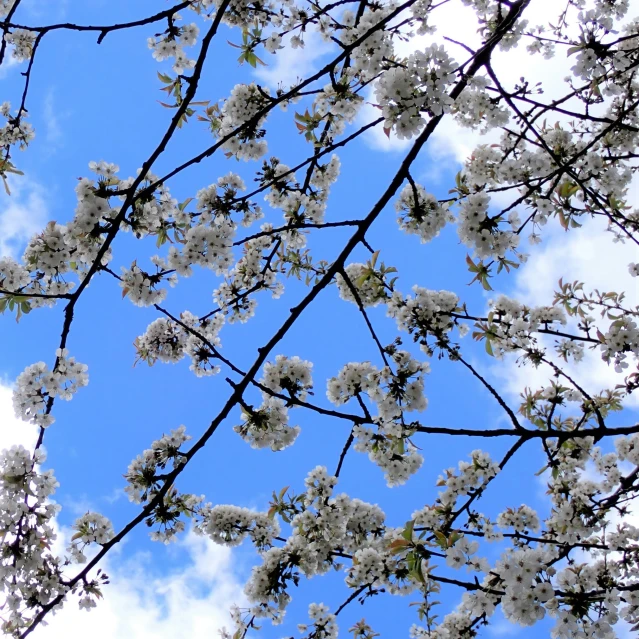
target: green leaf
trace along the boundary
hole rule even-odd
[[[169,76],[168,75],[157,72],[158,77],[160,81],[166,84],[171,84],[173,83],[173,79]]]
[[[415,521],[411,520],[406,523],[403,533],[402,531],[402,536],[405,540],[410,541],[412,540]]]
[[[355,282],[356,287],[360,287],[369,279],[371,275],[370,272],[362,274],[360,277],[359,276]]]
[[[446,549],[448,548],[448,541],[445,535],[440,531],[434,531],[435,536],[437,540],[437,543],[441,548]]]
[[[491,356],[494,356],[494,353],[492,347],[490,338],[486,338],[485,341],[485,349],[487,353]]]

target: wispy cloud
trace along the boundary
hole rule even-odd
[[[69,4],[69,0],[60,0],[55,3],[43,3],[38,0],[27,0],[20,3],[20,10],[25,12],[26,16],[31,19],[54,21],[60,21],[64,19],[67,14]]]
[[[522,629],[521,626],[511,623],[503,618],[495,622],[490,623],[488,627],[488,633],[493,636],[498,637],[516,636],[521,633]]]
[[[55,91],[52,87],[47,91],[43,105],[42,114],[45,125],[45,138],[47,143],[51,145],[56,145],[61,141],[62,135],[62,130],[60,122],[60,114],[56,104]]]
[[[36,183],[24,177],[17,176],[10,183],[12,191],[12,195],[7,195],[3,190],[0,194],[0,256],[11,256],[15,258],[19,256],[30,238],[44,227],[48,219],[48,210],[42,187]]]

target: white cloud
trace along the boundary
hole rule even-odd
[[[446,49],[456,58],[457,52],[452,44],[444,40],[445,35],[472,46],[480,44],[477,33],[477,19],[472,9],[459,3],[445,3],[437,8],[431,15],[429,23],[437,27],[437,31],[433,34],[413,37],[407,40],[395,40],[396,57],[406,57],[415,51],[421,50],[433,43],[446,45]],[[461,161],[467,158],[466,145],[457,148],[465,137],[458,135],[449,140],[447,130],[452,128],[457,135],[461,129],[449,117],[445,117],[438,126],[430,141],[429,152],[439,158],[451,156]],[[366,142],[373,148],[380,151],[397,152],[407,149],[411,144],[411,140],[400,140],[393,133],[389,138],[384,132],[382,124],[363,135]],[[379,110],[375,107],[374,86],[367,91],[367,102],[358,114],[358,122],[360,126],[379,117]],[[459,51],[464,55],[468,55],[460,47]]]
[[[568,86],[564,81],[564,77],[570,74],[570,68],[574,63],[572,58],[567,58],[562,47],[558,48],[556,55],[550,60],[546,60],[540,55],[530,55],[526,49],[527,39],[523,38],[517,47],[506,52],[498,50],[492,56],[492,67],[503,86],[511,91],[523,75],[533,87],[538,82],[542,82],[543,95],[537,96],[542,102],[567,92]],[[453,157],[459,162],[464,162],[478,144],[492,144],[500,138],[500,130],[495,130],[483,137],[477,132],[459,126],[451,117],[447,117],[437,128],[429,146],[429,152],[434,158]],[[448,4],[443,6],[437,21],[439,28],[435,39],[443,44],[445,35],[476,49],[479,45],[477,30],[477,20],[471,8]],[[531,25],[544,24],[557,13],[557,4],[552,0],[541,0],[526,7],[525,17]],[[459,60],[465,60],[468,55],[461,47],[455,50],[452,44],[447,42],[446,47]],[[553,120],[568,121],[569,117],[561,115]]]
[[[516,279],[518,292],[533,303],[539,303],[551,297],[559,276],[563,276],[565,281],[579,279],[586,282],[589,287],[607,290],[613,287],[619,291],[625,291],[628,305],[639,305],[639,289],[636,277],[632,278],[628,272],[628,264],[639,259],[639,250],[633,242],[615,243],[612,234],[605,232],[606,224],[600,219],[587,221],[581,229],[573,230],[567,233],[555,226],[549,235],[546,242],[542,244],[520,271]]]
[[[574,63],[574,58],[567,58],[564,47],[558,47],[555,57],[547,61],[540,55],[530,55],[525,48],[529,40],[523,37],[518,47],[507,51],[496,50],[491,57],[492,66],[504,87],[511,92],[523,75],[532,87],[540,81],[543,94],[536,96],[543,101],[570,91],[564,80]],[[444,3],[431,14],[430,23],[438,29],[432,35],[416,37],[407,41],[395,43],[397,56],[406,56],[433,43],[444,45],[451,56],[460,63],[468,59],[470,53],[445,38],[451,38],[475,50],[481,46],[477,17],[471,7],[456,3]],[[463,163],[478,144],[489,144],[499,140],[500,130],[493,130],[485,137],[474,131],[460,126],[448,115],[438,126],[432,136],[427,147],[429,155],[435,160],[436,173],[432,177],[437,178],[442,169],[437,164],[447,158]],[[531,26],[547,23],[557,16],[560,10],[554,0],[539,0],[527,6],[524,16]],[[393,135],[388,141],[380,125],[365,135],[366,140],[375,149],[391,152],[406,149],[411,141],[399,140]],[[376,117],[376,108],[368,105],[361,113],[362,123]],[[553,121],[568,122],[570,117],[559,114]],[[563,106],[570,109],[573,102],[565,102]],[[369,99],[374,95],[370,90]]]
[[[216,545],[191,531],[165,551],[180,558],[180,568],[167,571],[152,563],[150,553],[139,553],[127,559],[123,558],[118,545],[99,565],[110,576],[110,583],[103,588],[104,597],[92,611],[79,610],[76,598],[72,598],[57,614],[48,618],[48,625],[37,627],[32,636],[42,639],[66,639],[70,637],[91,637],[95,639],[173,639],[177,637],[215,637],[218,630],[230,624],[229,610],[232,604],[247,605],[240,581],[240,570],[236,569],[237,555],[231,549]],[[14,417],[11,399],[12,392],[9,385],[0,383],[0,450],[19,443],[31,449],[36,441],[36,429]],[[54,523],[58,536],[53,551],[62,555],[71,531],[61,528]]]
[[[626,305],[633,306],[639,304],[639,287],[636,279],[629,275],[627,267],[630,262],[639,260],[639,249],[632,243],[614,243],[612,234],[605,232],[606,225],[600,219],[587,221],[581,229],[576,229],[566,233],[557,226],[550,231],[525,264],[521,266],[514,279],[514,289],[509,295],[531,306],[551,305],[560,277],[566,282],[578,280],[585,283],[585,292],[592,290],[626,292]],[[575,377],[579,384],[590,393],[596,393],[605,388],[612,388],[623,381],[624,374],[615,373],[614,367],[605,363],[601,358],[600,348],[591,351],[586,349],[584,360],[577,365],[559,362],[564,370]],[[525,387],[538,388],[547,384],[553,373],[548,367],[518,366],[512,357],[503,362],[494,366],[493,373],[502,380],[505,389],[512,397],[518,397]],[[632,396],[627,406],[639,407],[639,398]],[[551,347],[554,340],[546,340],[546,344]]]
[[[372,129],[364,133],[363,138],[369,146],[378,151],[393,152],[401,152],[408,148],[411,144],[411,140],[403,139],[398,139],[393,133],[388,137],[384,131],[382,122]],[[364,104],[360,108],[356,120],[356,124],[359,128],[380,117],[381,113],[375,105],[374,89],[370,88],[367,93]]]
[[[13,176],[16,178],[10,181],[11,195],[7,195],[3,189],[0,195],[0,256],[6,256],[19,257],[26,244],[33,234],[42,230],[48,219],[48,208],[44,198],[43,190],[38,184],[22,176]]]
[[[22,63],[12,56],[12,47],[7,47],[7,48],[3,62],[0,66],[0,79],[4,79],[11,73],[13,69]]]
[[[273,89],[282,86],[286,88],[296,84],[302,79],[311,75],[319,69],[318,60],[331,50],[331,43],[325,42],[317,31],[309,30],[304,34],[304,48],[292,49],[289,43],[290,38],[285,38],[282,43],[285,48],[280,50],[275,54],[264,52],[261,57],[267,66],[258,66],[255,73],[258,79]]]
[[[37,429],[33,426],[15,418],[12,401],[12,387],[7,383],[0,382],[0,450],[7,448],[13,445],[21,444],[27,448],[33,448],[37,439]]]
[[[90,613],[79,609],[76,601],[71,601],[58,613],[49,619],[49,625],[36,630],[32,636],[42,639],[66,639],[71,636],[89,636],[95,639],[173,639],[177,637],[214,637],[223,626],[231,627],[229,611],[232,604],[245,605],[245,600],[234,564],[233,552],[190,532],[172,549],[182,557],[182,567],[167,573],[159,573],[148,554],[139,553],[127,560],[117,556],[100,565],[110,578],[110,584],[103,588],[104,597]]]

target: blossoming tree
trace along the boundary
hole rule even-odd
[[[639,427],[625,409],[638,387],[639,310],[626,302],[624,290],[592,290],[588,282],[559,282],[547,305],[534,307],[499,294],[485,307],[471,308],[464,291],[431,290],[416,280],[410,294],[400,289],[392,258],[366,238],[382,215],[395,215],[398,233],[416,235],[427,251],[446,228],[455,226],[473,286],[488,290],[512,275],[542,241],[549,221],[576,235],[587,220],[600,219],[619,242],[639,245],[639,213],[630,198],[639,138],[639,20],[632,20],[627,0],[569,0],[540,25],[526,18],[536,0],[187,0],[130,23],[32,25],[21,18],[20,0],[0,0],[3,36],[0,61],[12,58],[24,65],[22,102],[2,105],[0,173],[7,189],[22,178],[16,148],[25,149],[35,136],[28,120],[29,90],[41,43],[55,32],[95,32],[98,44],[122,29],[141,33],[157,62],[170,60],[171,71],[158,71],[158,84],[170,97],[167,128],[135,176],[122,176],[114,163],[90,161],[90,173],[78,181],[76,214],[64,224],[52,221],[29,241],[21,261],[0,256],[0,307],[4,320],[57,305],[63,308],[60,343],[18,376],[14,393],[15,414],[40,429],[34,451],[17,445],[0,453],[2,629],[8,635],[24,638],[63,606],[95,607],[108,584],[99,562],[133,530],[146,521],[153,539],[169,543],[192,521],[195,531],[222,545],[254,544],[258,560],[245,589],[249,607],[235,609],[225,639],[257,636],[260,627],[283,620],[295,584],[337,568],[343,573],[343,604],[334,610],[315,602],[299,626],[300,638],[336,638],[340,613],[358,599],[413,593],[411,638],[463,639],[480,634],[498,608],[511,623],[530,626],[550,616],[553,637],[614,637],[621,624],[639,625],[639,528],[624,520],[639,492]],[[188,360],[194,376],[215,376],[226,401],[207,427],[187,435],[183,425],[157,437],[126,469],[126,491],[138,513],[119,531],[98,511],[79,517],[65,555],[53,554],[56,480],[52,470],[41,470],[48,428],[54,428],[58,400],[70,400],[89,380],[87,368],[70,354],[78,303],[95,277],[109,278],[134,305],[153,308],[158,316],[136,340],[132,357],[150,365]],[[220,429],[232,428],[251,448],[278,451],[294,445],[305,415],[314,414],[346,428],[334,471],[309,461],[305,484],[275,492],[268,512],[213,503],[179,488],[193,458],[203,456]],[[312,314],[316,298],[329,286],[358,311],[371,348],[370,361],[344,361],[326,383],[313,377],[313,363],[279,347],[302,314]],[[389,521],[380,507],[339,492],[339,480],[347,455],[364,452],[392,487],[407,483],[425,461],[420,451],[433,435],[478,444],[455,468],[443,469],[438,485],[416,491],[414,509],[401,521]],[[272,91],[257,82],[237,84],[228,95],[202,95],[201,79],[211,72],[211,43],[229,34],[241,62],[253,67],[303,44],[311,30],[325,39],[331,59],[306,77]],[[374,128],[407,145],[388,184],[375,184],[376,204],[344,214],[328,195],[340,176],[340,151]],[[471,376],[503,410],[505,426],[427,426],[427,374],[444,357]],[[485,135],[442,199],[418,179],[415,166],[438,127],[450,120]],[[481,499],[504,469],[531,448],[543,452],[550,505],[545,516],[517,502],[497,512],[481,512]],[[285,319],[246,368],[221,348],[227,323],[251,325],[267,292],[287,308]],[[570,60],[570,76],[550,92],[524,77],[514,85],[502,78],[493,60],[501,51]],[[526,389],[517,404],[489,379],[470,350],[477,342],[485,346],[485,366],[515,358],[547,373],[546,385]],[[201,314],[164,308],[168,290],[199,269],[210,269],[218,279],[213,306]],[[209,144],[162,176],[153,170],[179,128],[208,127]],[[441,8],[461,2],[473,11],[480,31],[476,43],[436,38]],[[279,109],[285,110],[291,137],[302,133],[308,147],[304,157],[269,156],[269,121]],[[172,180],[220,153],[228,158],[228,172],[191,193],[173,194]],[[619,374],[615,384],[590,389],[582,380],[584,362],[593,354]],[[309,240],[338,228],[349,233],[347,240],[329,260]],[[139,240],[139,258],[127,265],[118,260],[118,238],[127,232]],[[383,342],[372,307],[383,307],[397,338]],[[291,275],[306,286],[304,297],[287,299],[285,284]],[[378,636],[365,619],[349,629],[356,639]],[[232,160],[244,160],[257,185],[249,190]],[[444,588],[457,594],[457,605],[447,609],[435,599]],[[487,449],[493,441],[508,442],[507,454],[495,459]],[[352,258],[360,248],[370,253],[366,261]],[[490,546],[499,550],[496,562],[486,556]]]

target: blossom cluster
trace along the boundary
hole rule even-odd
[[[446,224],[454,220],[447,207],[439,203],[437,199],[431,194],[426,192],[421,185],[409,183],[404,187],[396,204],[395,208],[399,215],[398,220],[400,228],[407,233],[417,235],[422,243],[426,243],[437,237]]]
[[[476,76],[469,80],[468,84],[462,93],[455,101],[452,110],[456,121],[463,126],[474,129],[479,128],[483,134],[497,127],[502,127],[508,123],[510,116],[508,110],[501,105],[499,98],[491,98],[487,89],[492,86],[486,77]]]
[[[3,17],[7,15],[12,9],[14,5],[16,0],[0,0],[0,16]]]
[[[377,99],[382,106],[386,129],[393,130],[399,139],[415,137],[423,128],[427,122],[424,116],[439,116],[451,110],[453,101],[447,93],[448,87],[454,82],[456,64],[441,45],[432,44],[408,57],[402,66],[392,67],[385,72],[376,84],[375,93]]]
[[[78,362],[72,357],[68,357],[68,349],[58,349],[56,353],[57,357],[56,364],[51,371],[43,361],[29,366],[18,376],[13,394],[13,405],[16,417],[44,428],[48,427],[54,422],[54,418],[50,413],[49,403],[55,396],[69,401],[78,389],[88,384],[87,366]]]
[[[459,299],[457,295],[451,292],[442,290],[438,291],[431,290],[415,285],[413,289],[414,297],[409,295],[405,297],[398,291],[394,292],[387,304],[387,314],[396,321],[398,328],[411,334],[420,344],[422,350],[428,354],[433,353],[428,341],[429,337],[435,338],[436,345],[446,345],[449,339],[448,334],[453,328],[454,324],[453,314],[459,311]]]
[[[33,51],[34,44],[36,36],[35,32],[24,29],[16,29],[12,32],[5,32],[4,40],[13,47],[12,55],[16,60],[21,61],[27,60],[31,58]]]
[[[282,355],[277,355],[274,363],[267,362],[264,366],[264,376],[260,382],[269,389],[277,393],[281,393],[285,391],[290,397],[302,400],[306,399],[308,391],[313,387],[311,375],[312,363],[308,361],[302,360],[297,356],[289,357]]]
[[[151,448],[145,450],[131,462],[124,476],[127,482],[125,490],[130,500],[137,504],[148,504],[153,503],[154,507],[145,521],[149,528],[156,528],[149,534],[152,541],[160,541],[167,544],[177,540],[177,535],[186,528],[182,515],[191,518],[201,510],[204,497],[191,494],[180,493],[172,482],[167,478],[174,474],[186,463],[187,457],[180,449],[184,443],[190,439],[183,425],[152,443]],[[158,471],[165,470],[170,463],[173,471],[162,474]]]
[[[319,604],[313,603],[309,605],[308,615],[311,621],[313,629],[311,634],[318,639],[337,639],[338,633],[338,629],[336,621],[336,615],[329,612],[329,607],[322,603]],[[308,624],[298,624],[298,630],[305,633],[309,628]]]
[[[560,308],[553,306],[531,308],[517,301],[501,295],[494,303],[488,315],[487,333],[494,356],[500,358],[505,353],[519,350],[530,351],[539,348],[535,333],[541,329],[552,329],[556,330],[567,323],[566,313]]]
[[[224,323],[224,316],[220,314],[208,318],[198,319],[190,312],[184,311],[181,315],[179,324],[171,319],[159,318],[150,324],[144,334],[135,339],[135,345],[138,357],[152,366],[157,360],[166,363],[174,363],[179,361],[187,355],[191,357],[190,370],[199,377],[217,374],[221,369],[214,362],[217,356],[216,349],[222,344],[218,334]]]
[[[135,305],[140,307],[151,306],[159,303],[165,299],[167,293],[166,289],[156,289],[157,282],[162,278],[157,275],[153,275],[141,270],[137,264],[133,263],[130,269],[122,267],[122,272],[120,284],[123,290],[123,295],[126,295]]]
[[[195,23],[171,28],[166,33],[159,36],[148,38],[147,45],[152,51],[153,58],[159,62],[168,59],[173,58],[173,70],[178,74],[182,74],[187,70],[192,69],[195,65],[195,60],[190,59],[184,51],[183,46],[193,46],[197,40],[199,29]],[[178,14],[174,14],[173,19],[179,18]]]
[[[308,576],[326,573],[335,563],[334,551],[338,548],[347,553],[355,552],[366,545],[383,545],[383,528],[384,514],[378,507],[344,495],[331,496],[337,479],[329,474],[325,467],[316,467],[305,479],[306,490],[303,501],[303,509],[290,520],[292,533],[282,547],[274,547],[263,553],[261,564],[254,569],[244,591],[253,605],[250,611],[258,617],[267,617],[280,622],[291,597],[286,591],[286,581],[295,580],[298,572]],[[326,610],[322,610],[321,618],[316,620],[330,624],[330,617],[325,616]]]
[[[601,349],[603,359],[608,362],[614,361],[616,371],[619,372],[628,367],[627,358],[627,353],[632,353],[637,359],[639,356],[639,328],[636,321],[630,317],[622,317],[613,321],[610,326],[609,330],[603,335]]]
[[[35,137],[35,133],[33,128],[26,120],[26,113],[21,110],[19,116],[15,116],[11,115],[11,106],[10,102],[6,101],[0,104],[0,114],[7,121],[0,129],[0,147],[4,147],[8,151],[10,147],[17,144],[20,150],[24,150]],[[8,159],[4,159],[0,175],[4,175],[7,172],[16,172]]]
[[[388,297],[387,286],[383,274],[379,271],[363,263],[351,263],[345,267],[344,272],[346,277],[338,273],[336,278],[339,294],[341,299],[355,303],[360,304],[365,307],[372,307],[376,306],[382,302]]]
[[[113,527],[110,521],[104,516],[98,513],[92,512],[88,512],[76,520],[72,527],[76,531],[71,538],[71,544],[68,549],[76,563],[85,563],[88,559],[84,553],[87,546],[93,543],[103,545],[112,539],[114,535]]]
[[[458,231],[460,239],[468,246],[472,247],[479,258],[504,258],[509,251],[516,249],[519,243],[519,236],[511,230],[500,228],[500,216],[491,217],[488,213],[490,198],[484,193],[475,193],[467,196],[460,205]]]
[[[377,406],[376,431],[359,423],[354,427],[353,434],[356,440],[355,450],[368,453],[370,459],[384,471],[389,486],[403,484],[423,464],[423,458],[409,439],[414,432],[410,425],[405,425],[403,418],[404,412],[423,411],[428,404],[424,394],[424,375],[430,371],[429,365],[413,359],[407,351],[396,350],[391,355],[395,370],[389,365],[379,370],[370,363],[351,363],[342,368],[337,377],[329,379],[327,393],[328,399],[338,407],[353,398],[358,398],[361,402],[363,393]]]
[[[259,65],[258,53],[302,48],[317,34],[338,57],[304,79],[269,89],[255,81],[239,82],[223,100],[184,103],[205,90],[184,47],[196,45],[200,29],[169,10],[138,24],[169,24],[147,42],[157,62],[171,60],[176,78],[158,74],[183,114],[168,130],[190,124],[192,115],[207,123],[216,142],[162,178],[147,170],[168,147],[166,138],[134,177],[120,178],[118,165],[102,160],[88,164],[93,176],[77,180],[75,213],[65,224],[52,221],[30,239],[20,261],[0,256],[0,309],[25,313],[66,299],[64,346],[76,302],[96,274],[117,279],[123,292],[137,307],[159,306],[172,286],[201,266],[218,278],[209,291],[217,308],[172,316],[166,309],[135,341],[138,358],[150,364],[188,359],[195,376],[215,375],[226,365],[240,376],[225,410],[241,407],[241,422],[233,428],[251,447],[279,451],[293,445],[301,430],[289,421],[289,410],[310,410],[353,426],[333,476],[321,465],[307,475],[302,494],[283,489],[265,513],[236,506],[205,503],[203,496],[179,493],[175,480],[216,429],[211,428],[188,453],[181,449],[189,439],[183,426],[160,438],[132,461],[125,475],[128,498],[143,508],[152,539],[171,542],[191,518],[195,531],[227,547],[251,540],[260,558],[245,588],[249,610],[233,609],[236,633],[222,632],[223,639],[246,636],[260,618],[281,622],[299,580],[342,569],[350,601],[375,595],[418,593],[419,624],[410,628],[411,639],[471,639],[499,608],[507,620],[525,627],[551,616],[553,638],[612,639],[620,621],[639,628],[639,530],[628,515],[637,495],[639,439],[635,426],[610,426],[609,414],[621,411],[639,387],[639,374],[629,367],[639,359],[639,309],[628,307],[623,291],[584,294],[582,284],[562,288],[550,305],[531,306],[500,295],[484,316],[471,312],[456,293],[414,286],[409,296],[395,289],[394,267],[378,266],[372,222],[394,200],[399,228],[426,243],[446,234],[445,225],[456,222],[458,238],[470,251],[466,263],[484,289],[526,261],[524,247],[538,245],[554,222],[568,232],[604,219],[616,242],[638,243],[639,213],[631,199],[639,141],[636,68],[639,63],[639,20],[624,21],[629,1],[569,1],[560,20],[532,27],[522,15],[526,1],[462,0],[476,16],[483,45],[475,53],[462,41],[465,61],[458,65],[445,45],[430,43],[405,55],[404,42],[435,32],[438,2],[419,0],[406,4],[363,2],[355,9],[289,0],[195,0],[187,7],[215,28],[221,22],[242,32],[239,61]],[[75,583],[62,576],[63,566],[85,562],[96,546],[109,549],[116,533],[106,516],[89,511],[75,522],[66,560],[51,555],[57,506],[50,500],[57,485],[52,471],[41,472],[43,431],[33,454],[18,446],[0,453],[2,630],[19,637],[36,616],[67,596],[70,582],[84,609],[95,607],[100,585],[82,575]],[[223,324],[246,323],[256,315],[258,291],[283,295],[282,275],[295,277],[315,286],[268,344],[279,341],[321,289],[335,282],[341,299],[354,304],[363,316],[381,362],[347,362],[326,385],[330,409],[312,403],[312,363],[297,356],[271,356],[268,346],[246,376],[220,348]],[[407,482],[423,465],[428,433],[511,438],[514,445],[499,462],[480,449],[439,475],[436,494],[401,527],[390,527],[380,507],[335,491],[348,451],[365,452],[393,487]],[[462,363],[505,410],[514,428],[481,429],[424,426],[415,418],[426,409],[425,377],[431,368],[398,338],[384,348],[375,327],[378,306],[428,355]],[[380,123],[389,138],[418,140],[371,212],[334,221],[329,206],[342,163],[334,151]],[[414,180],[414,160],[443,115],[459,125],[491,136],[471,152],[446,199],[438,199]],[[88,381],[85,367],[61,349],[52,368],[41,362],[28,367],[15,382],[14,405],[18,417],[44,428],[52,423],[54,398],[68,399]],[[525,389],[517,414],[453,339],[453,328],[463,337],[470,322],[489,355],[552,368],[553,380]],[[17,113],[2,103],[0,178],[21,173],[10,161],[13,146],[25,147],[34,138],[25,107],[35,47],[55,26],[30,29],[5,25],[3,41],[17,60],[30,60],[22,105]],[[549,503],[545,511],[517,502],[498,505],[482,498],[490,485],[499,485],[520,448],[531,449],[536,441],[544,457]],[[492,53],[512,50],[523,39],[530,55],[565,52],[571,68],[564,93],[524,77],[513,85],[501,83]],[[240,174],[228,171],[179,203],[165,182],[220,150],[231,160],[260,160],[251,194]],[[309,154],[303,161],[266,157],[267,150],[287,146],[266,139],[269,114],[301,103],[291,120]],[[585,360],[587,348],[627,377],[596,393],[571,370]],[[119,231],[153,241],[164,253],[110,267]],[[337,638],[337,609],[313,602],[299,632],[316,639]],[[339,226],[356,228],[344,251],[318,260],[314,236]],[[457,607],[442,616],[433,598],[445,584],[464,590]],[[373,253],[369,263],[349,261],[358,243]],[[363,620],[349,631],[361,639],[377,636]],[[248,236],[237,239],[238,231],[271,214],[276,213]],[[15,0],[0,0],[0,17],[11,12]],[[260,404],[248,398],[254,386],[261,392]],[[627,269],[635,277],[639,269],[633,261]]]
[[[125,477],[127,484],[125,491],[132,502],[140,504],[151,500],[157,492],[158,480],[156,476],[159,469],[164,469],[169,462],[178,467],[184,462],[184,456],[180,449],[183,444],[191,438],[186,433],[186,426],[181,426],[152,443],[151,448],[147,449],[132,461],[127,470]]]
[[[290,426],[287,405],[283,400],[264,393],[262,404],[257,408],[247,405],[243,406],[241,414],[244,423],[234,426],[233,430],[253,448],[259,449],[264,448],[269,448],[274,451],[282,450],[293,444],[301,430],[299,426]]]
[[[62,560],[51,553],[51,546],[56,539],[53,520],[61,507],[49,500],[59,485],[52,470],[40,471],[39,466],[47,459],[42,447],[33,455],[22,446],[14,446],[0,452],[0,498],[2,505],[0,517],[0,534],[3,540],[3,551],[0,563],[0,591],[3,597],[2,631],[8,634],[20,632],[30,624],[33,616],[37,611],[33,604],[46,605],[60,595],[65,595],[69,589],[62,581]]]
[[[262,127],[267,117],[262,114],[270,104],[272,100],[268,94],[268,89],[252,84],[237,84],[232,90],[230,95],[224,102],[214,123],[214,129],[218,138],[225,140],[223,146],[226,151],[239,159],[248,161],[258,159],[265,155],[267,151],[267,142],[263,138]],[[235,135],[237,129],[241,130]]]
[[[199,510],[198,515],[200,519],[194,529],[197,533],[205,535],[216,543],[228,546],[238,546],[249,536],[252,543],[260,550],[264,550],[273,545],[273,538],[278,535],[280,530],[277,521],[262,513],[252,511],[248,509],[230,505],[217,505],[213,507],[209,503]]]
[[[306,238],[303,231],[295,227],[302,224],[320,224],[324,222],[324,215],[327,205],[331,185],[339,178],[340,168],[340,161],[338,156],[333,154],[328,162],[324,164],[317,162],[305,187],[296,182],[295,172],[276,158],[271,158],[269,162],[264,162],[262,171],[260,175],[262,184],[269,187],[269,191],[264,198],[272,208],[282,210],[285,223],[293,229],[283,231],[282,236],[287,245],[293,248],[303,248],[306,244]]]

